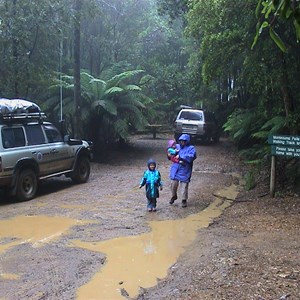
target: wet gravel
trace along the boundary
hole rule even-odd
[[[10,199],[2,199],[0,220],[7,220],[21,215],[30,216],[60,216],[81,221],[55,241],[35,248],[29,243],[20,244],[0,254],[0,274],[18,274],[14,279],[0,277],[0,299],[76,299],[76,290],[83,284],[88,282],[96,271],[102,268],[105,263],[106,255],[70,246],[73,240],[80,240],[89,242],[105,240],[123,236],[136,235],[149,231],[148,221],[157,220],[178,219],[201,211],[213,201],[215,191],[230,185],[237,180],[234,174],[244,175],[246,169],[239,160],[234,148],[229,141],[222,139],[219,144],[203,145],[196,145],[198,157],[194,165],[194,171],[190,188],[188,206],[185,210],[177,202],[171,207],[168,202],[170,196],[168,175],[170,163],[166,157],[166,145],[171,134],[160,134],[154,141],[150,135],[139,135],[132,138],[129,146],[122,149],[113,149],[101,159],[101,163],[93,162],[91,176],[89,182],[83,185],[73,185],[69,179],[61,178],[52,179],[44,182],[40,185],[37,197],[29,202],[12,203]],[[255,190],[248,192],[241,190],[237,200],[208,228],[200,229],[196,239],[170,270],[167,278],[159,279],[157,286],[146,290],[141,289],[140,299],[300,299],[299,273],[300,269],[300,245],[299,241],[300,217],[299,197],[269,198],[267,182],[262,180]],[[139,181],[146,167],[146,161],[151,157],[155,159],[165,185],[158,202],[158,213],[147,213],[144,191],[138,189]],[[0,246],[12,241],[14,237],[4,237],[0,236]]]

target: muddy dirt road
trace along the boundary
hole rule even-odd
[[[230,143],[224,139],[217,145],[196,145],[198,157],[195,161],[187,208],[182,208],[180,203],[168,204],[170,195],[168,174],[170,163],[166,158],[166,146],[169,135],[160,135],[154,141],[149,135],[133,137],[130,147],[110,153],[106,163],[93,163],[91,177],[87,184],[74,186],[68,179],[62,178],[49,180],[41,185],[38,196],[29,202],[17,203],[2,200],[0,206],[0,299],[124,299],[128,298],[151,299],[281,299],[299,299],[300,292],[299,281],[299,249],[299,197],[269,199],[258,196],[266,191],[257,190],[247,193],[243,192],[239,175],[243,170]],[[164,183],[164,188],[158,200],[158,211],[154,213],[147,212],[144,191],[137,188],[149,157],[155,158]],[[217,193],[232,188],[240,192],[236,201],[225,201],[226,196]],[[230,205],[222,215],[222,210]]]

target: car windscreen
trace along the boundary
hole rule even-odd
[[[179,117],[179,119],[184,120],[189,120],[202,121],[203,119],[203,113],[201,111],[197,112],[187,111],[182,111]]]

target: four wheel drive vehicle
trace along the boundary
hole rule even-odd
[[[215,142],[219,142],[219,133],[218,126],[213,113],[205,110],[199,109],[187,108],[183,108],[179,112],[175,121],[174,127],[175,139],[178,141],[179,136],[184,133],[190,135],[192,139],[198,140],[199,139],[204,142],[213,140]]]
[[[92,143],[86,141],[70,139],[68,135],[63,136],[57,128],[51,123],[44,121],[45,115],[40,111],[38,106],[27,101],[17,99],[17,105],[15,100],[0,99],[0,189],[3,189],[11,195],[15,196],[20,201],[29,200],[35,197],[37,189],[38,181],[56,176],[64,175],[71,178],[75,183],[85,183],[89,179],[90,171],[90,164]]]

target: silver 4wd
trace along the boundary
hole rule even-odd
[[[175,139],[178,140],[179,136],[184,133],[190,135],[192,139],[197,140],[201,140],[204,142],[210,141],[219,142],[219,133],[218,126],[213,113],[202,109],[183,108],[179,112],[175,121],[174,127]]]
[[[63,136],[59,130],[51,123],[44,121],[45,115],[39,111],[39,108],[33,104],[28,107],[28,101],[20,100],[18,106],[9,107],[10,101],[15,104],[14,100],[0,99],[0,188],[14,196],[20,201],[30,200],[35,196],[39,181],[45,179],[56,176],[64,175],[71,178],[76,183],[84,183],[88,181],[90,173],[91,143],[85,141],[70,139],[68,135]]]

